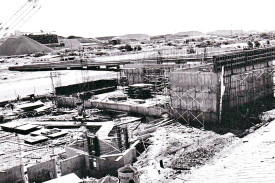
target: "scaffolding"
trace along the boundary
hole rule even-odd
[[[247,118],[248,124],[252,111],[258,116],[263,107],[259,107],[256,112],[253,108],[253,104],[260,103],[259,100],[264,100],[274,94],[273,87],[273,76],[274,72],[273,63],[272,63],[275,58],[275,47],[270,48],[250,50],[239,52],[226,54],[213,57],[213,64],[208,65],[208,69],[193,68],[172,72],[170,82],[171,88],[170,92],[171,100],[170,113],[171,117],[181,120],[188,124],[195,121],[204,126],[206,121],[211,123],[218,122],[234,121],[236,123],[240,122],[241,117]],[[221,91],[221,87],[224,87],[224,93]],[[223,73],[221,78],[221,72]]]

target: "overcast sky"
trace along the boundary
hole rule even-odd
[[[195,30],[205,32],[220,29],[267,30],[275,30],[274,16],[275,0],[40,0],[42,7],[34,16],[21,27],[20,31],[37,32],[41,30],[48,31],[56,31],[57,34],[65,36],[74,35],[89,37],[119,35],[137,33],[142,33],[152,35],[175,33],[183,31]],[[24,4],[28,0],[0,0],[0,22],[4,22]]]

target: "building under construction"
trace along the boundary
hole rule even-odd
[[[250,50],[246,50],[238,52],[213,56],[213,63],[184,69],[170,73],[170,94],[171,98],[170,111],[170,116],[173,118],[179,119],[187,123],[200,122],[203,126],[205,122],[222,122],[234,120],[238,120],[240,123],[240,116],[247,117],[252,113],[255,113],[256,101],[265,99],[273,95],[273,61],[275,58],[275,47]],[[255,106],[249,105],[251,103]]]

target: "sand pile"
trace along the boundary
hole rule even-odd
[[[20,36],[16,37],[11,37],[9,38],[4,42],[0,45],[0,56],[5,56],[20,55],[31,54],[35,53],[40,52],[48,53],[53,51],[53,50],[41,44],[36,41],[29,38],[25,36]]]

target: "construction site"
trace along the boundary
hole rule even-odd
[[[215,165],[224,169],[238,163],[218,164],[231,156],[242,157],[237,148],[243,148],[242,152],[252,148],[251,142],[266,144],[268,136],[275,118],[274,105],[274,91],[275,41],[271,40],[266,44],[241,46],[244,39],[252,39],[244,36],[233,38],[234,42],[222,47],[210,45],[211,41],[216,40],[229,39],[225,36],[203,35],[199,37],[172,35],[157,36],[135,35],[130,36],[86,38],[80,37],[65,38],[54,33],[41,32],[37,34],[16,31],[41,8],[40,0],[29,0],[7,21],[0,25],[0,179],[0,183],[103,183],[204,182],[199,173],[209,171],[203,169],[216,170]],[[224,176],[219,177],[209,178],[208,182],[223,181]],[[201,47],[205,40],[209,41],[207,46]],[[263,137],[263,143],[254,139],[261,139],[257,134]],[[206,173],[205,177],[216,173]],[[261,183],[261,177],[256,178]]]

